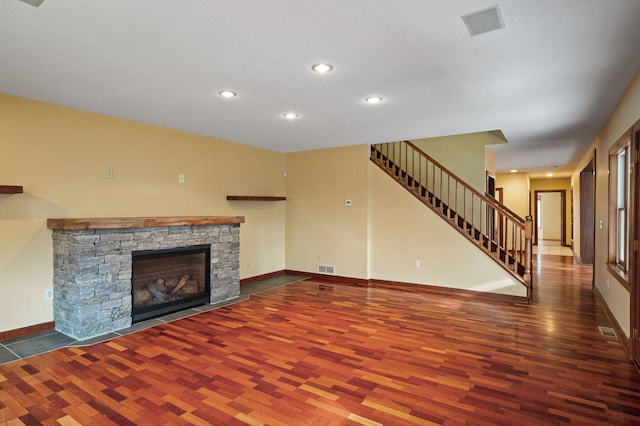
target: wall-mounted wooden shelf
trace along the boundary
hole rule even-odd
[[[235,201],[282,201],[286,200],[286,197],[274,196],[238,196],[228,195],[226,200]]]
[[[0,194],[16,194],[23,193],[23,188],[22,186],[8,185],[0,185]]]

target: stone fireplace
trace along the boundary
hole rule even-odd
[[[141,309],[133,309],[134,288],[133,261],[134,257],[180,251],[195,247],[208,253],[209,290],[203,299],[187,294],[206,287],[206,279],[196,277],[200,270],[194,266],[178,267],[165,277],[150,278],[155,273],[145,271],[140,279],[149,293],[151,288],[158,291],[160,295],[149,294],[147,299],[168,299],[170,310],[183,309],[204,303],[218,303],[239,297],[239,243],[240,223],[244,222],[244,217],[211,217],[55,219],[49,219],[47,225],[53,232],[54,272],[53,277],[54,297],[53,304],[55,329],[79,340],[83,340],[128,327],[135,321],[140,321],[169,311],[151,313],[146,303]],[[176,303],[178,293],[187,295],[185,304]],[[145,298],[145,294],[138,294],[136,302]],[[179,283],[182,288],[175,290]]]

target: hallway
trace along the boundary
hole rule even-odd
[[[544,255],[567,256],[573,257],[574,255],[572,249],[569,247],[562,246],[559,241],[540,240],[538,245],[533,245],[533,254],[535,255],[540,254]]]
[[[0,365],[0,422],[83,424],[253,424],[292,425],[319,424],[484,424],[638,424],[640,420],[640,377],[615,338],[602,336],[597,327],[609,325],[591,293],[591,267],[573,264],[572,257],[537,255],[534,261],[534,305],[469,299],[466,295],[453,296],[430,293],[414,287],[412,291],[343,285],[338,283],[302,281],[252,294],[247,300],[86,347],[66,348]]]

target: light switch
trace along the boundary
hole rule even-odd
[[[346,199],[345,202],[345,207],[351,207],[352,205],[353,204],[351,199]]]

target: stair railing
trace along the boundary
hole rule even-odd
[[[445,219],[461,233],[474,242],[499,264],[516,277],[527,289],[527,298],[531,303],[533,286],[531,265],[532,259],[532,240],[533,222],[531,216],[523,219],[492,197],[481,194],[449,170],[409,141],[371,145],[371,160],[400,183],[417,198]]]

